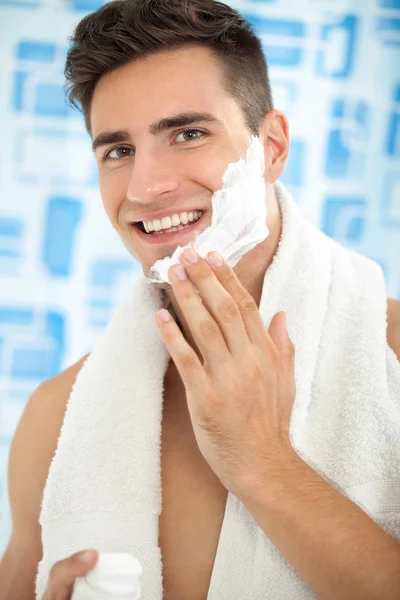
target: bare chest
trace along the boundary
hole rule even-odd
[[[162,505],[162,511],[159,522],[159,545],[162,552],[164,600],[206,600],[226,505],[227,492],[201,455],[196,442],[187,408],[184,387],[167,373],[165,383],[161,451]]]

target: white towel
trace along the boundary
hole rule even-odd
[[[382,269],[374,262],[342,247],[306,220],[284,186],[277,184],[276,191],[283,221],[282,237],[273,261],[264,278],[260,312],[267,330],[274,314],[282,310],[287,313],[289,334],[296,347],[295,373],[297,390],[291,421],[291,442],[298,454],[332,484],[361,506],[384,529],[400,540],[400,364],[386,341],[386,291]],[[80,371],[68,402],[64,421],[45,487],[40,519],[44,554],[39,564],[36,585],[37,600],[41,600],[52,564],[82,549],[94,547],[100,551],[132,552],[143,564],[143,600],[162,600],[162,558],[158,543],[158,520],[161,510],[161,480],[160,457],[163,379],[170,358],[154,322],[154,314],[163,304],[163,291],[153,288],[141,274],[132,292],[113,317],[102,337]],[[240,501],[229,493],[207,600],[305,600],[317,597],[266,536]]]

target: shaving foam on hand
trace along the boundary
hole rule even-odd
[[[185,248],[193,247],[201,257],[205,258],[210,251],[218,251],[230,266],[234,267],[241,258],[269,235],[269,230],[266,224],[266,188],[264,178],[264,149],[258,137],[252,135],[250,144],[247,149],[245,160],[241,159],[237,162],[229,164],[223,176],[221,189],[215,192],[212,197],[212,210],[211,225],[202,232],[197,234],[196,238],[185,247],[178,246],[172,256],[157,260],[150,269],[147,278],[150,283],[169,283],[168,276],[168,270],[172,265],[181,264],[180,255]]]

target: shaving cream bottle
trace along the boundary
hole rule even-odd
[[[71,598],[71,600],[140,600],[141,588],[140,578],[143,570],[140,562],[133,555],[126,553],[99,553],[97,562],[94,568],[89,571],[84,577],[78,577],[75,582]]]

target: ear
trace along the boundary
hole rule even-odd
[[[279,179],[285,167],[288,157],[290,143],[289,136],[289,125],[285,116],[281,111],[273,110],[266,114],[260,126],[259,133],[260,140],[263,143],[265,155],[265,178],[267,182],[273,184]]]

